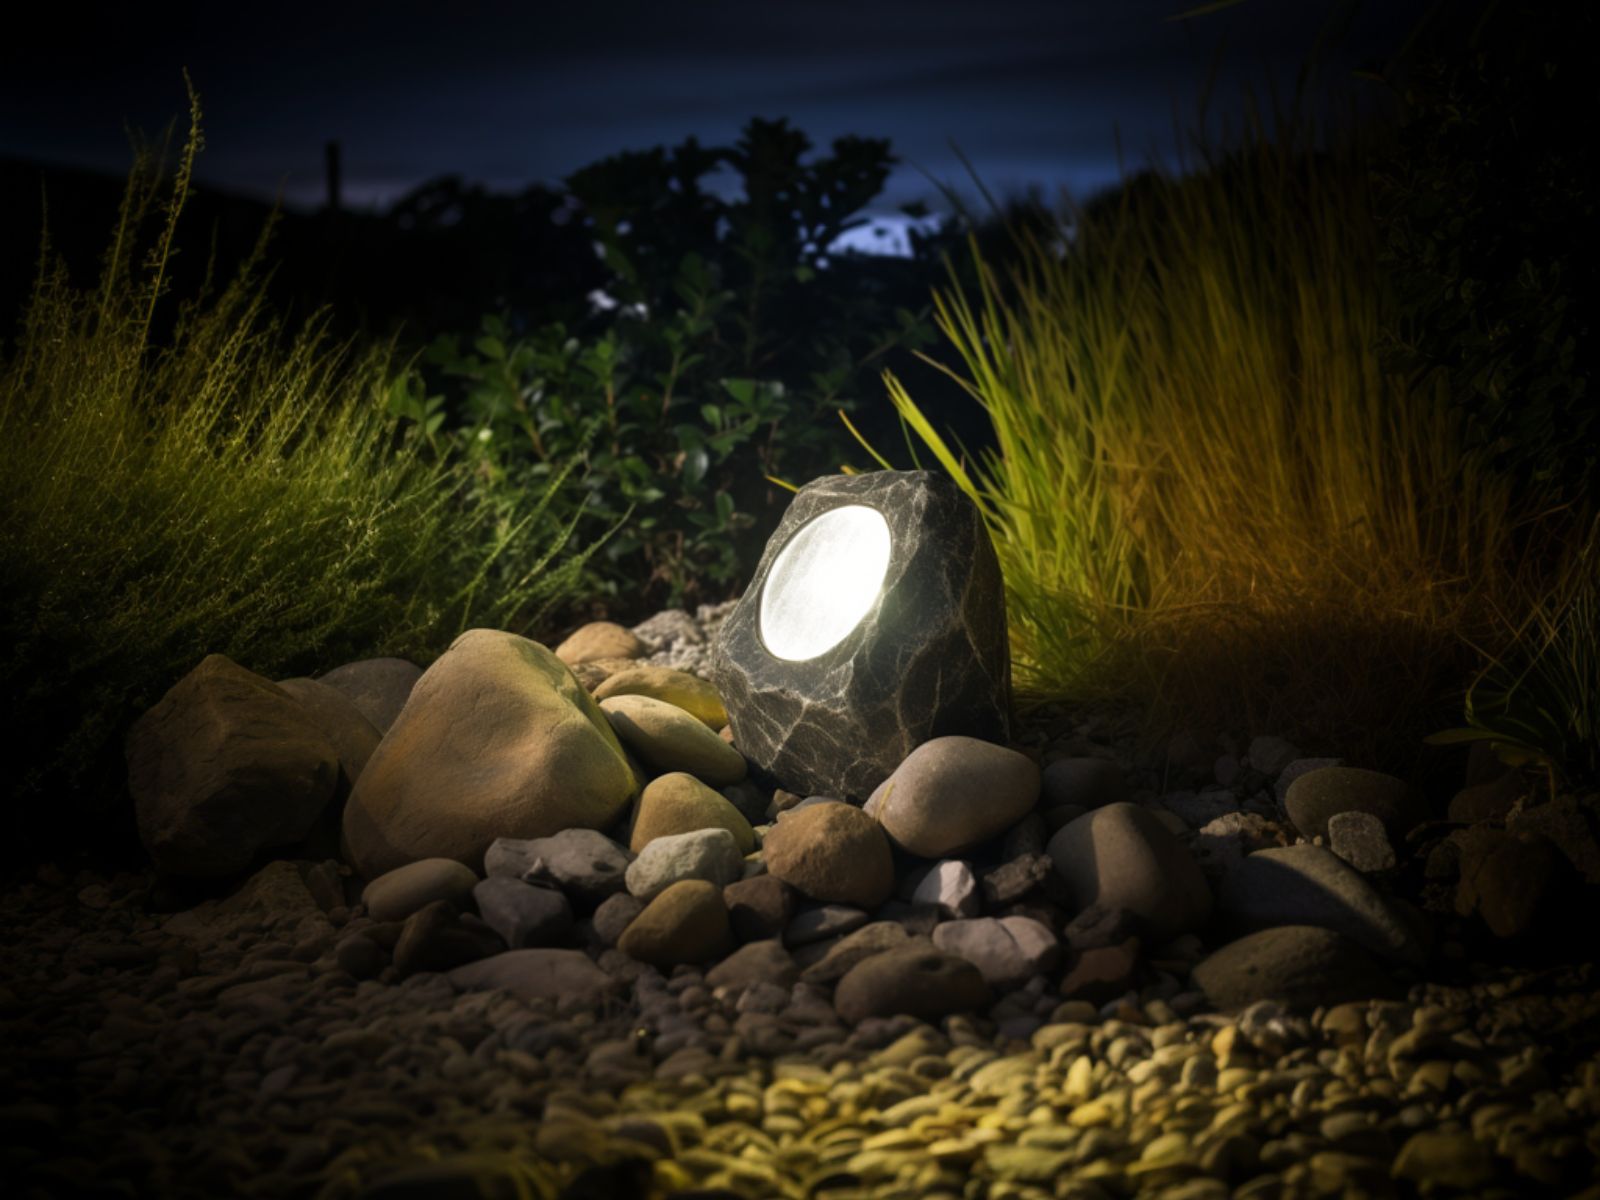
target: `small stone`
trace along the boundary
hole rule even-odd
[[[896,845],[913,854],[934,859],[963,852],[1002,833],[1033,808],[1039,796],[1040,778],[1039,768],[1023,754],[976,738],[954,736],[933,738],[911,752],[875,792],[869,803],[870,810]]]
[[[1250,934],[1218,949],[1193,969],[1193,980],[1214,1006],[1222,1010],[1237,1010],[1263,999],[1274,999],[1290,1008],[1305,1009],[1393,995],[1395,986],[1375,960],[1359,945],[1330,930],[1313,926],[1285,925]]]
[[[1095,904],[1128,910],[1138,917],[1148,938],[1159,942],[1204,925],[1211,915],[1212,899],[1206,880],[1188,850],[1150,811],[1130,803],[1114,803],[1089,812],[1053,835],[1047,850],[1077,909]]]
[[[854,1025],[868,1018],[903,1014],[925,1020],[936,1020],[952,1013],[980,1010],[989,1006],[990,991],[977,967],[963,958],[924,947],[910,947],[874,955],[853,966],[840,980],[834,993],[834,1005],[841,1019]]]
[[[1392,1168],[1394,1176],[1422,1186],[1470,1191],[1484,1187],[1493,1178],[1493,1162],[1489,1151],[1467,1132],[1426,1131],[1413,1134],[1400,1149]]]
[[[742,755],[692,714],[667,702],[642,695],[616,695],[601,701],[599,706],[620,740],[643,761],[659,772],[685,771],[707,784],[718,787],[739,782],[745,778],[747,766]]]
[[[335,950],[335,960],[339,968],[360,981],[375,978],[390,962],[390,957],[373,939],[358,933],[341,940]]]
[[[555,656],[570,667],[595,660],[608,658],[631,659],[642,657],[648,651],[645,643],[630,631],[617,624],[606,621],[594,621],[581,626],[558,645],[554,651]]]
[[[720,885],[697,878],[685,878],[669,885],[652,899],[619,938],[618,949],[633,958],[664,969],[684,963],[701,963],[726,955],[732,947],[732,937]]]
[[[982,906],[977,883],[969,864],[958,860],[943,860],[934,864],[918,884],[910,897],[912,903],[936,905],[944,916],[954,919],[977,917],[981,911]]]
[[[738,881],[742,877],[744,862],[733,834],[724,829],[716,828],[659,837],[650,842],[627,869],[625,876],[627,890],[647,904],[669,887],[686,880],[706,881],[720,888]]]
[[[983,873],[981,884],[983,900],[991,906],[1002,906],[1015,903],[1029,896],[1049,882],[1055,870],[1050,859],[1045,853],[1028,853],[1011,859]]]
[[[823,957],[803,969],[800,978],[808,984],[827,986],[835,983],[857,964],[877,954],[905,947],[911,938],[903,926],[894,921],[875,921],[846,935],[828,947]]]
[[[644,902],[624,891],[608,897],[595,910],[591,921],[596,935],[602,943],[608,946],[615,946],[622,933],[644,908]]]
[[[978,967],[986,983],[995,990],[1006,990],[1024,985],[1030,978],[1050,971],[1057,965],[1060,955],[1059,943],[1049,929],[1025,916],[950,921],[937,926],[932,935],[935,946],[943,951],[966,959]]]
[[[1332,852],[1363,874],[1373,874],[1392,870],[1396,865],[1396,859],[1381,820],[1371,814],[1358,812],[1336,813],[1328,819],[1329,845]]]
[[[1288,789],[1297,778],[1312,771],[1328,767],[1344,767],[1344,759],[1335,757],[1314,757],[1295,759],[1282,769],[1273,783],[1273,794],[1280,807],[1285,801]]]
[[[1081,953],[1094,949],[1119,945],[1132,936],[1140,924],[1138,917],[1127,909],[1094,904],[1078,913],[1063,930],[1063,938],[1072,950]]]
[[[634,857],[614,840],[593,829],[573,828],[545,838],[524,839],[496,838],[485,854],[485,875],[522,879],[528,882],[549,884],[561,888],[579,911],[588,911],[624,889],[626,872]]]
[[[755,850],[755,837],[749,821],[726,798],[691,775],[683,772],[671,772],[653,779],[642,791],[634,816],[630,848],[636,854],[656,837],[716,827],[728,830],[734,836],[742,856]]]
[[[1069,757],[1056,760],[1045,767],[1041,778],[1040,803],[1045,808],[1076,804],[1087,812],[1113,803],[1130,801],[1132,797],[1122,769],[1113,761],[1095,757]]]
[[[687,672],[658,666],[642,665],[613,674],[596,688],[594,694],[598,700],[624,695],[642,695],[663,701],[689,713],[716,732],[728,724],[728,717],[721,699],[714,687],[707,681]]]
[[[393,965],[402,977],[425,971],[446,971],[500,952],[505,946],[489,931],[462,924],[460,911],[451,901],[437,900],[408,916],[393,951]]]
[[[850,933],[866,924],[869,918],[866,911],[857,907],[839,904],[819,904],[802,907],[797,911],[784,929],[783,942],[790,946],[801,946]]]
[[[1135,984],[1140,964],[1140,943],[1138,937],[1131,937],[1119,943],[1086,949],[1075,953],[1058,987],[1058,994],[1065,1000],[1083,1000],[1097,1005],[1106,1003],[1127,993]]]
[[[512,949],[554,946],[564,941],[572,934],[573,918],[571,906],[563,893],[555,888],[531,885],[520,880],[501,877],[491,877],[477,884],[472,891],[473,898],[484,921]]]
[[[779,938],[793,915],[797,900],[797,891],[772,874],[763,874],[730,884],[724,888],[723,894],[734,934],[743,942]]]
[[[570,1001],[600,996],[615,989],[616,983],[581,951],[566,949],[523,949],[507,951],[455,969],[448,974],[453,985],[464,990],[503,989],[527,1001],[564,998]]]
[[[781,942],[774,938],[751,942],[740,947],[706,972],[705,983],[711,988],[726,987],[742,988],[765,982],[787,989],[797,982],[800,976],[799,968]]]
[[[1270,778],[1278,776],[1292,763],[1300,759],[1300,751],[1284,738],[1268,735],[1261,735],[1253,738],[1247,751],[1246,760],[1250,768]]]
[[[1349,767],[1324,767],[1299,775],[1289,786],[1284,795],[1284,806],[1290,818],[1306,838],[1327,838],[1327,820],[1336,813],[1354,811],[1369,813],[1381,819],[1393,842],[1402,843],[1412,827],[1428,817],[1425,805],[1407,784],[1398,778],[1375,771]]]
[[[367,884],[362,892],[362,901],[374,921],[401,921],[430,903],[444,899],[458,909],[465,908],[479,879],[472,869],[453,859],[429,858],[407,864],[379,876]]]
[[[763,852],[769,872],[814,900],[847,904],[867,909],[875,908],[889,898],[894,886],[893,856],[888,842],[876,821],[851,804],[833,803],[792,810],[764,837]]]

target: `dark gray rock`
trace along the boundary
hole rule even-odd
[[[458,910],[449,901],[441,900],[430,903],[407,918],[394,948],[393,963],[400,975],[405,976],[424,971],[444,971],[473,962],[504,950],[504,944],[489,930],[464,923]]]
[[[361,899],[374,921],[383,922],[403,920],[426,905],[438,900],[447,900],[458,910],[465,907],[478,881],[477,875],[470,868],[452,859],[428,858],[406,864],[373,879],[363,888]]]
[[[905,947],[912,939],[901,924],[890,921],[875,921],[848,934],[827,946],[825,953],[805,967],[800,977],[804,982],[821,986],[829,986],[835,983],[857,964],[877,954]],[[924,939],[921,944],[932,945]]]
[[[374,979],[390,962],[390,956],[376,941],[362,933],[358,933],[341,940],[335,950],[335,960],[339,968],[359,980]]]
[[[1263,999],[1275,1000],[1290,1008],[1307,1009],[1353,1001],[1396,996],[1398,989],[1376,960],[1358,945],[1332,930],[1312,926],[1288,925],[1257,932],[1225,945],[1197,965],[1192,972],[1195,984],[1219,1010],[1237,1010]]]
[[[894,922],[902,926],[908,934],[927,936],[943,919],[943,915],[936,905],[890,900],[875,910],[873,916],[876,921]]]
[[[1424,820],[1428,815],[1425,803],[1403,780],[1380,772],[1353,767],[1323,767],[1297,776],[1284,793],[1284,807],[1294,824],[1306,838],[1327,837],[1327,821],[1334,813],[1351,811],[1368,812],[1381,820],[1394,843],[1401,844],[1412,827]]]
[[[861,908],[840,904],[821,904],[800,908],[784,928],[783,939],[788,946],[799,946],[835,937],[859,929],[868,922],[869,914]]]
[[[871,956],[850,969],[839,982],[834,995],[834,1006],[841,1020],[854,1024],[870,1017],[903,1014],[931,1021],[952,1013],[986,1008],[992,996],[979,969],[966,959],[931,948],[910,946]]]
[[[559,945],[572,934],[573,916],[570,904],[561,890],[499,876],[486,879],[474,886],[473,898],[485,923],[498,934],[510,949]]]
[[[860,802],[916,747],[934,737],[959,734],[1004,743],[1009,735],[1010,663],[1000,571],[979,510],[948,478],[928,472],[879,472],[821,478],[801,487],[770,540],[742,599],[722,625],[713,649],[710,674],[728,710],[735,743],[754,768],[792,792],[834,795]],[[889,526],[892,549],[887,573],[876,604],[842,641],[808,661],[783,661],[766,651],[759,628],[762,593],[775,559],[796,532],[823,513],[846,505],[866,505],[881,512]]]
[[[1033,977],[1054,970],[1060,959],[1060,943],[1047,927],[1026,917],[984,918],[944,922],[933,931],[932,939],[937,949],[965,958],[978,967],[986,983],[996,990],[1007,990],[1021,986]]]
[[[594,829],[571,828],[546,838],[527,839],[497,838],[485,853],[485,874],[560,886],[579,911],[590,911],[610,896],[625,890],[626,870],[635,857],[619,844]]]
[[[1413,964],[1421,963],[1425,953],[1405,920],[1361,874],[1324,847],[1304,843],[1251,853],[1227,878],[1217,898],[1218,917],[1242,930],[1284,925],[1318,926],[1336,931],[1381,957]]]
[[[1054,870],[1050,857],[1042,852],[1031,852],[1012,859],[984,872],[981,878],[981,887],[984,899],[991,906],[1012,904],[1031,894],[1049,880]]]
[[[644,908],[643,902],[625,892],[620,892],[609,897],[598,906],[592,917],[592,927],[597,938],[606,946],[615,946],[623,931]]]
[[[423,673],[421,668],[405,660],[397,658],[378,658],[349,663],[333,669],[315,681],[343,693],[381,734],[387,732],[403,707],[414,685]]]
[[[1279,772],[1273,783],[1273,794],[1281,806],[1285,801],[1289,787],[1301,776],[1326,767],[1343,767],[1344,759],[1335,757],[1315,757],[1294,759]]]
[[[792,957],[776,938],[747,943],[706,971],[705,980],[707,986],[743,988],[764,982],[783,988],[791,987],[799,977],[799,969]]]

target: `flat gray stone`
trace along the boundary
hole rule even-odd
[[[473,888],[473,898],[484,921],[512,949],[553,946],[561,943],[571,934],[574,916],[569,902],[561,891],[553,887],[539,886],[501,876],[484,879]]]
[[[1393,869],[1396,865],[1396,857],[1381,820],[1369,813],[1357,812],[1335,813],[1328,821],[1329,847],[1333,853],[1362,873],[1378,873]]]
[[[1001,918],[981,918],[946,922],[933,929],[932,940],[938,949],[968,960],[977,966],[987,984],[999,991],[1021,986],[1033,977],[1053,970],[1061,960],[1058,940],[1045,925],[1026,917],[1013,916]]]
[[[790,946],[800,946],[840,936],[860,928],[868,922],[869,914],[863,909],[847,905],[830,903],[803,907],[796,912],[784,929],[783,942]]]
[[[725,829],[712,828],[654,838],[626,870],[625,878],[628,892],[647,903],[675,883],[687,880],[705,880],[720,888],[737,881],[742,877],[744,863],[733,834]]]
[[[713,646],[710,675],[728,710],[735,744],[756,770],[789,791],[863,801],[915,747],[935,737],[958,734],[1004,743],[1009,735],[1010,663],[1001,575],[981,514],[953,482],[932,472],[886,472],[818,478],[800,489],[770,540],[741,601],[723,623]],[[804,525],[834,508],[860,504],[879,510],[889,526],[892,550],[880,595],[865,617],[838,644],[805,661],[781,661],[767,650],[759,628],[762,592],[779,553]]]
[[[626,848],[596,830],[572,828],[549,837],[529,839],[497,838],[485,853],[485,874],[550,884],[561,888],[581,911],[592,910],[610,896],[625,890],[625,874],[634,857]]]

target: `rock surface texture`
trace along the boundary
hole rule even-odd
[[[571,827],[601,828],[616,820],[634,794],[635,778],[621,747],[595,702],[548,649],[514,634],[477,629],[461,635],[417,683],[402,712],[371,757],[345,808],[344,838],[352,864],[368,878],[421,857],[446,857],[476,867],[496,837],[548,837]]]
[[[290,844],[306,834],[334,796],[341,772],[339,754],[312,714],[284,689],[220,655],[210,655],[169,690],[162,700],[133,725],[126,742],[129,782],[141,839],[155,864],[169,873],[194,877],[226,877],[245,869],[262,849]]]
[[[925,742],[909,754],[877,788],[866,806],[897,846],[921,857],[932,858],[961,853],[1003,832],[1032,810],[1040,794],[1040,769],[1020,752],[975,738],[948,735]]]
[[[958,734],[1004,743],[1009,733],[1010,662],[1000,572],[979,511],[947,478],[926,472],[880,472],[818,479],[800,489],[768,544],[743,598],[722,625],[712,653],[711,678],[727,707],[735,743],[756,769],[790,791],[863,801],[913,749],[930,738]],[[776,557],[797,531],[823,513],[846,504],[876,508],[889,524],[892,552],[878,601],[841,643],[807,661],[780,661],[766,650],[760,631],[761,594]]]

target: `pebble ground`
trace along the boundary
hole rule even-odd
[[[980,1017],[839,1024],[823,990],[760,985],[738,996],[709,990],[697,970],[637,973],[615,1001],[597,1007],[522,1001],[504,993],[456,993],[442,975],[361,984],[335,967],[331,952],[343,910],[325,915],[306,895],[243,911],[206,929],[148,910],[149,877],[45,873],[0,898],[7,970],[0,982],[0,1169],[8,1196],[315,1197],[853,1197],[959,1198],[1474,1195],[1600,1197],[1600,980],[1590,964],[1531,971],[1461,967],[1457,981],[1415,986],[1405,1002],[1361,1003],[1294,1016],[1262,1003],[1234,1017],[1175,1009],[1151,990],[1099,1008],[1032,995],[1048,1022],[1023,1040]]]

